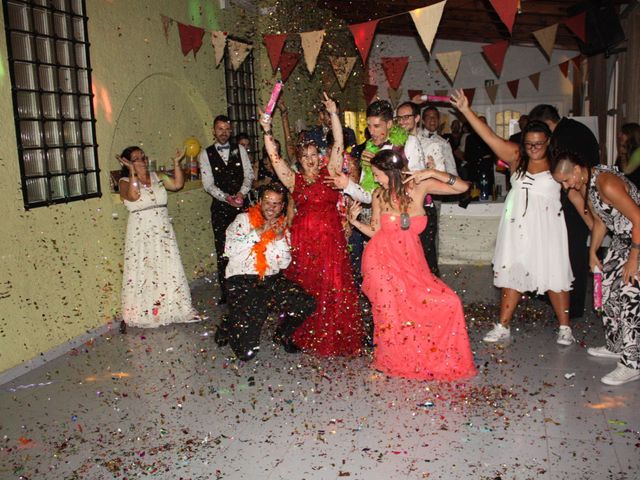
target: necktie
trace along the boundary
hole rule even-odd
[[[218,152],[223,152],[221,151],[229,150],[230,147],[229,144],[225,144],[227,145],[217,145],[216,148]]]

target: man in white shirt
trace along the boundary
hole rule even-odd
[[[423,134],[423,130],[417,129],[420,118],[420,108],[415,102],[406,102],[398,106],[396,113],[396,122],[418,140],[423,157],[424,164],[428,167],[458,175],[449,144],[443,138],[441,142],[434,140]],[[439,277],[439,270],[437,250],[438,224],[438,216],[439,210],[429,194],[425,200],[425,211],[427,215],[427,226],[420,236],[425,256],[431,270],[435,275]],[[446,152],[447,148],[453,164],[453,171],[447,170]]]
[[[276,330],[275,340],[284,346],[285,352],[294,353],[300,351],[291,338],[294,332],[315,309],[315,299],[301,287],[285,278],[281,273],[291,262],[289,235],[284,214],[287,197],[286,189],[279,183],[275,182],[260,187],[258,203],[236,217],[226,231],[225,255],[229,260],[226,268],[229,308],[229,315],[224,318],[215,335],[215,340],[219,347],[229,343],[237,358],[247,362],[258,354],[262,327],[270,311],[278,311],[281,321]]]
[[[251,189],[253,178],[253,169],[247,153],[243,146],[229,142],[232,132],[230,118],[219,114],[214,120],[213,128],[214,144],[201,151],[198,158],[203,187],[213,198],[211,206],[211,217],[217,260],[218,278],[221,291],[221,297],[218,304],[226,304],[226,296],[225,269],[227,261],[223,254],[225,243],[225,233],[227,228],[242,209],[245,197]]]
[[[451,146],[447,141],[437,133],[440,123],[440,115],[438,109],[433,106],[427,106],[422,113],[423,128],[418,130],[416,125],[416,134],[419,139],[425,155],[433,158],[434,163],[433,167],[438,170],[444,171],[457,176],[457,169]]]

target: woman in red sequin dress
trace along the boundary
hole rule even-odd
[[[363,328],[356,291],[345,238],[337,209],[339,194],[324,183],[324,178],[342,166],[343,136],[335,102],[325,95],[324,103],[332,119],[332,130],[334,138],[328,165],[323,168],[318,147],[313,143],[305,143],[297,147],[297,159],[301,173],[296,173],[277,153],[272,135],[270,120],[262,116],[261,124],[265,132],[265,145],[278,179],[291,191],[296,207],[296,212],[291,228],[292,262],[285,273],[289,279],[293,280],[314,296],[317,306],[315,312],[298,328],[292,339],[301,348],[324,356],[339,355],[357,355],[362,345]]]

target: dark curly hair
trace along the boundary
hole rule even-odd
[[[123,158],[130,161],[132,153],[137,150],[142,151],[141,147],[135,146],[129,146],[124,149],[120,155]],[[129,178],[129,168],[123,165],[120,172],[120,178]]]
[[[520,161],[515,173],[519,177],[523,176],[527,172],[529,160],[528,153],[525,147],[526,134],[533,132],[546,134],[545,135],[548,141],[551,137],[552,133],[547,124],[541,121],[532,120],[527,124],[522,132],[519,149],[520,153]],[[549,154],[549,146],[546,147],[549,160],[551,160],[551,156]]]

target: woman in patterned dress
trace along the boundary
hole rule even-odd
[[[594,217],[590,248],[590,266],[592,270],[597,266],[603,273],[602,291],[603,297],[603,317],[606,345],[587,349],[591,356],[618,359],[617,368],[600,380],[607,385],[620,385],[640,378],[640,295],[638,265],[638,258],[640,251],[640,191],[615,167],[597,166],[590,168],[582,158],[570,153],[560,153],[554,160],[553,176],[564,188],[577,190],[585,200],[585,209],[590,208]],[[608,230],[614,237],[602,264],[596,254]]]

